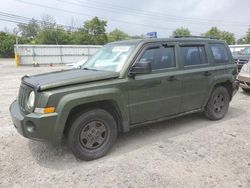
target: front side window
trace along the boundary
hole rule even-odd
[[[120,72],[125,62],[133,50],[135,46],[136,45],[126,44],[108,44],[102,48],[94,55],[84,64],[83,69],[90,69],[107,71],[111,71]]]
[[[229,62],[229,58],[228,53],[226,49],[224,44],[211,44],[210,46],[213,56],[215,63],[227,63]]]
[[[184,66],[199,65],[208,63],[207,60],[207,59],[204,46],[183,46],[185,47],[181,47],[181,55]]]
[[[153,48],[149,48],[144,52],[139,61],[140,62],[150,61],[152,66],[152,70],[155,70],[169,68],[176,67],[175,60],[174,47],[151,47]]]

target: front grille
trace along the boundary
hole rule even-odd
[[[19,90],[18,101],[19,107],[20,105],[21,110],[25,111],[26,107],[26,103],[28,95],[32,89],[27,86],[23,84],[21,84]]]
[[[240,71],[244,64],[248,63],[249,60],[247,59],[234,59],[235,64],[237,64],[238,73],[239,71],[240,73]]]
[[[234,59],[234,62],[237,64],[242,65],[246,64],[249,60],[247,59]]]

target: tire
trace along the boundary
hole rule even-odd
[[[105,155],[111,148],[115,142],[117,137],[117,124],[115,120],[111,114],[106,111],[102,109],[94,109],[92,110],[86,111],[76,117],[71,125],[68,135],[68,144],[74,155],[81,160],[93,160],[101,157]]]
[[[215,88],[211,94],[207,104],[204,111],[205,117],[211,120],[218,120],[222,119],[225,115],[228,109],[229,105],[230,98],[228,90],[224,87],[223,86],[219,86]]]

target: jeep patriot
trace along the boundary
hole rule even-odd
[[[69,146],[76,157],[83,160],[92,160],[104,156],[113,145],[119,132],[126,132],[136,126],[165,120],[192,113],[201,112],[210,120],[218,120],[224,117],[228,109],[230,101],[238,89],[238,84],[236,80],[237,70],[228,46],[224,41],[199,37],[179,37],[168,39],[151,39],[133,40],[114,42],[106,45],[87,61],[81,69],[65,70],[43,74],[23,77],[17,99],[11,104],[10,109],[13,123],[19,133],[25,137],[36,140],[57,143],[65,136]]]

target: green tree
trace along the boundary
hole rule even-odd
[[[58,40],[56,38],[56,32],[57,34],[56,26],[56,22],[54,18],[48,15],[44,15],[42,21],[41,26],[40,24],[41,29],[39,33],[36,38],[35,43],[38,44],[58,44]]]
[[[235,43],[235,39],[234,34],[226,31],[222,31],[220,30],[216,27],[212,27],[210,30],[205,33],[205,36],[208,37],[214,37],[219,39],[224,40],[229,44],[233,44]]]
[[[125,40],[129,38],[128,34],[118,29],[116,29],[112,31],[108,34],[108,41],[111,42],[116,41]]]
[[[41,29],[51,28],[50,29],[57,27],[56,26],[56,22],[55,18],[49,15],[44,15],[42,19],[42,21],[40,25]]]
[[[250,28],[249,28],[246,33],[246,35],[243,40],[245,44],[249,44],[250,42]]]
[[[16,37],[14,35],[3,32],[0,32],[0,57],[5,57],[3,58],[10,57],[14,57],[14,45],[16,41]]]
[[[181,27],[182,28],[179,28],[174,31],[173,30],[172,36],[191,36],[191,31],[190,33],[189,29]]]
[[[207,36],[205,37],[214,37],[220,39],[221,37],[221,32],[217,27],[213,27],[203,35]]]
[[[27,24],[18,24],[18,29],[23,37],[34,39],[38,34],[38,33],[40,30],[40,25],[38,23],[35,19],[33,19]]]
[[[71,34],[60,27],[55,27],[57,28],[45,28],[40,31],[35,41],[35,43],[40,44],[70,44],[71,42]]]
[[[45,15],[42,22],[40,31],[37,36],[35,42],[35,43],[40,44],[70,44],[72,40],[71,33],[65,30],[63,27],[57,26],[55,19],[53,17],[46,15]]]
[[[89,34],[85,32],[82,30],[78,30],[80,31],[76,31],[71,34],[72,38],[72,43],[75,44],[82,45],[86,45],[91,44],[89,35],[87,35]]]
[[[222,31],[221,34],[220,38],[221,40],[225,40],[229,45],[234,44],[235,44],[235,40],[236,40],[233,33],[228,32],[226,31]]]
[[[94,19],[85,22],[83,27],[82,32],[87,34],[89,37],[89,43],[91,44],[98,45],[102,45],[106,43],[107,43],[108,39],[107,38],[106,31],[105,27],[107,26],[107,21],[101,20],[97,17],[92,18]]]
[[[97,17],[95,17],[92,19],[84,22],[83,27],[79,29],[79,30],[72,33],[72,43],[75,44],[87,44],[98,45],[102,45],[108,42],[108,40],[105,27],[107,26],[107,22],[103,20],[101,20]]]

